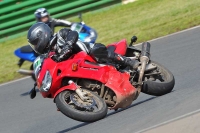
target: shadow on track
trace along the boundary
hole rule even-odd
[[[29,96],[29,92],[31,91],[20,94],[21,98],[23,96]],[[36,89],[36,92],[39,92],[39,89]]]
[[[108,117],[115,114],[119,112],[121,112],[128,109],[141,104],[143,103],[154,99],[158,97],[152,97],[144,100],[131,105],[126,108],[120,109],[116,111],[110,113],[105,117]]]
[[[126,107],[128,108],[120,109],[120,110],[109,113],[104,119],[109,117],[109,116],[113,115],[117,113],[125,110],[133,107],[143,103],[154,99],[158,97],[152,97],[150,98],[149,98],[145,100],[141,101],[131,105],[132,106]],[[82,123],[73,127],[67,129],[61,130],[63,131],[59,131],[56,133],[65,133],[69,131],[75,130],[76,129],[87,125],[91,123],[85,123],[87,122],[83,123]]]
[[[69,131],[74,130],[83,126],[90,124],[91,123],[85,123],[87,122],[83,123],[82,123],[73,127],[67,129],[57,132],[58,133],[65,133]]]
[[[141,104],[148,101],[152,100],[156,98],[163,97],[161,96],[153,96],[149,98],[144,100],[131,105],[126,108],[120,109],[116,111],[110,113],[105,117],[108,117],[109,116],[117,113],[128,109]],[[167,95],[176,91],[174,90],[173,89],[170,93],[166,94],[165,95]],[[163,95],[163,96],[164,96],[164,95]]]

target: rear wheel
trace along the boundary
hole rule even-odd
[[[150,71],[146,72],[145,71],[144,77],[144,81],[143,86],[141,91],[144,93],[151,95],[158,96],[160,96],[168,93],[171,92],[175,84],[175,80],[173,74],[166,68],[160,64],[154,61],[149,62],[154,66],[156,66],[156,68]]]
[[[105,117],[107,113],[107,106],[104,100],[99,96],[87,90],[82,90],[87,93],[87,100],[85,101],[81,100],[81,98],[73,91],[64,91],[58,94],[58,95],[55,100],[57,106],[60,111],[65,115],[75,120],[76,120],[84,122],[91,122],[96,121]]]

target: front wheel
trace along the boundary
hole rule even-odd
[[[155,69],[154,69],[150,71],[145,72],[144,77],[144,81],[143,86],[141,91],[144,93],[151,95],[158,96],[160,96],[168,93],[171,92],[175,84],[175,80],[173,74],[166,68],[160,64],[154,61],[150,61],[151,65],[155,66]]]
[[[85,101],[81,100],[80,98],[75,92],[66,90],[67,91],[61,91],[63,92],[59,93],[55,99],[56,104],[58,109],[65,115],[75,120],[81,121],[84,122],[91,122],[96,121],[105,117],[107,113],[107,106],[104,100],[99,96],[87,90],[82,89],[85,93],[86,92],[88,99]]]

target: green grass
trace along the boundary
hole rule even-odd
[[[92,12],[83,14],[83,18],[86,23],[90,26],[96,29],[98,33],[98,37],[97,42],[100,42],[104,44],[108,44],[114,42],[116,42],[124,38],[129,41],[133,34],[138,37],[138,42],[142,42],[145,41],[162,36],[195,26],[200,25],[200,0],[140,0],[126,5],[118,5],[108,9],[96,12]],[[26,37],[27,36],[23,36],[0,44],[0,83],[6,82],[15,79],[22,77],[21,75],[16,72],[18,68],[16,64],[18,60],[18,58],[14,56],[13,51],[19,47],[27,44]],[[29,68],[30,63],[25,63],[24,68]],[[76,18],[71,19],[71,21],[78,21],[78,19]]]

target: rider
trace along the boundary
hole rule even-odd
[[[51,18],[49,12],[48,13],[47,9],[43,8],[40,8],[36,10],[34,14],[37,22],[42,22],[46,24],[52,29],[52,30],[54,34],[54,30],[56,26],[58,26],[71,27],[72,23],[69,21],[57,19]]]
[[[42,22],[46,24],[52,29],[52,30],[54,34],[55,27],[58,26],[71,27],[72,30],[76,30],[79,34],[79,32],[82,33],[86,33],[90,36],[88,36],[83,40],[86,42],[90,42],[94,43],[97,37],[97,34],[95,30],[85,25],[84,22],[78,23],[73,23],[69,21],[57,19],[51,18],[49,12],[48,13],[47,9],[43,8],[40,8],[36,10],[34,14],[35,14],[36,21],[38,22]]]
[[[72,31],[69,29],[65,28],[61,29],[58,33],[53,36],[52,30],[44,23],[40,22],[38,22],[30,27],[27,37],[28,41],[31,46],[37,53],[42,54],[46,53],[50,50],[54,50],[56,54],[55,54],[54,58],[57,62],[62,61],[66,59],[71,55],[76,53],[80,51],[84,51],[88,54],[95,58],[97,61],[101,61],[102,59],[106,60],[104,59],[115,61],[123,65],[130,66],[134,69],[138,68],[139,63],[137,60],[133,60],[113,52],[109,51],[103,44],[99,43],[91,44],[78,41],[78,34],[76,31]]]
[[[94,43],[97,37],[97,34],[95,30],[91,28],[84,24],[86,23],[82,22],[80,23],[73,23],[71,27],[71,30],[76,31],[79,33],[85,33],[89,35],[84,39],[84,42],[89,42]]]

